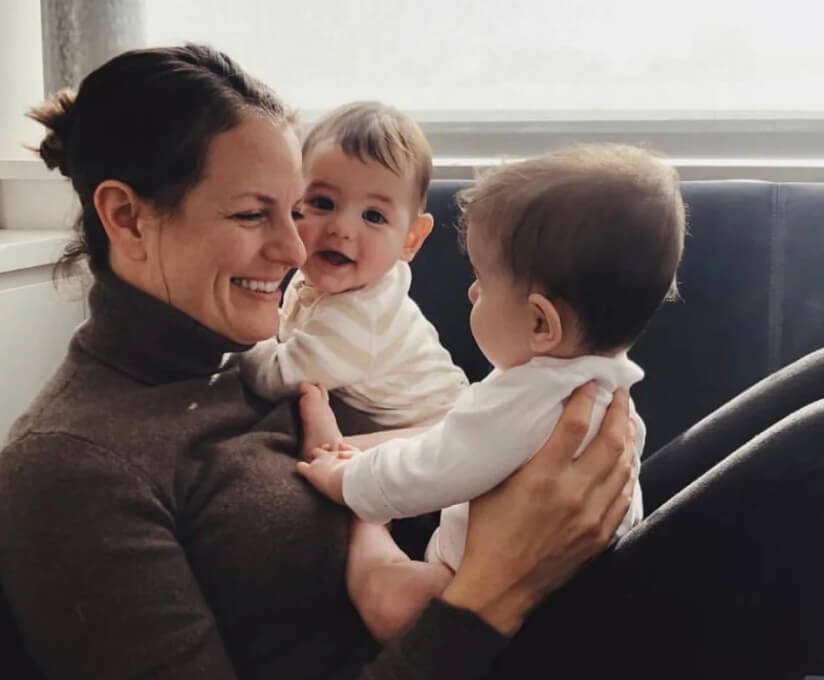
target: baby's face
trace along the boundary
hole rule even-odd
[[[495,368],[506,369],[525,363],[533,357],[530,341],[533,319],[527,299],[527,293],[516,286],[511,277],[497,260],[497,242],[493,242],[484,226],[474,226],[469,224],[466,242],[467,252],[475,273],[475,280],[470,287],[468,293],[472,306],[470,324],[473,335],[480,349]]]
[[[375,282],[388,272],[403,255],[408,232],[418,213],[412,171],[398,175],[371,159],[364,162],[355,157],[348,157],[332,140],[320,144],[304,160],[304,173],[307,184],[303,202],[303,218],[296,224],[307,251],[307,260],[301,269],[308,282],[325,292],[336,293],[361,288]]]

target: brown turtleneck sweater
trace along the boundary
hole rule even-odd
[[[168,305],[140,292],[107,273],[100,273],[90,296],[91,318],[74,336],[64,362],[28,411],[18,420],[0,457],[0,581],[30,654],[47,677],[105,680],[132,677],[165,679],[306,678],[479,678],[506,641],[475,616],[435,600],[412,629],[380,654],[348,600],[343,579],[348,535],[348,513],[315,493],[295,473],[296,417],[294,396],[286,396],[274,404],[258,399],[242,386],[233,362],[220,366],[224,353],[244,350]],[[349,430],[357,430],[356,413],[340,414]]]

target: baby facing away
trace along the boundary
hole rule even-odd
[[[298,462],[298,470],[318,491],[350,508],[361,521],[353,524],[346,583],[354,604],[376,639],[389,640],[414,621],[429,600],[445,588],[462,558],[468,518],[468,501],[490,490],[533,457],[557,422],[566,399],[579,385],[592,384],[596,403],[583,447],[593,438],[616,389],[629,389],[644,373],[626,354],[662,302],[677,293],[675,275],[684,244],[685,214],[676,171],[644,150],[624,145],[583,145],[507,166],[487,174],[460,196],[466,248],[476,275],[468,293],[472,304],[470,324],[475,341],[494,367],[488,377],[464,390],[443,420],[411,438],[387,440],[360,452],[344,444],[322,386],[303,384],[301,406],[305,433],[304,454],[311,462]],[[429,541],[424,562],[412,561],[396,546],[384,523],[396,518],[419,515],[441,509],[440,525]],[[620,537],[643,518],[641,488],[636,482],[630,506],[615,536]],[[631,405],[638,463],[644,445],[645,425]]]

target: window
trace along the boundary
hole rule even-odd
[[[780,6],[758,0],[693,0],[688,3],[651,0],[312,0],[290,3],[261,0],[199,0],[196,11],[188,0],[146,0],[147,39],[153,44],[195,40],[208,41],[230,54],[305,110],[322,110],[351,99],[378,98],[437,119],[501,120],[515,110],[528,119],[546,117],[574,119],[595,114],[617,119],[673,116],[688,118],[707,115],[764,116],[824,112],[824,43],[820,40],[819,0],[784,0]]]
[[[573,141],[601,140],[643,143],[674,157],[684,177],[749,177],[769,179],[824,178],[824,43],[820,39],[818,0],[784,0],[780,6],[760,0],[693,0],[689,3],[643,0],[304,0],[294,3],[271,3],[267,0],[200,0],[195,11],[187,0],[144,0],[148,44],[158,45],[190,40],[208,42],[223,50],[272,86],[309,121],[338,104],[357,99],[382,99],[413,113],[423,123],[434,149],[441,176],[456,168],[492,164],[508,157],[522,157]]]

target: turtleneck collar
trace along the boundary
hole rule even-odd
[[[239,344],[216,333],[174,307],[135,288],[112,273],[95,269],[94,274],[95,280],[89,295],[90,318],[78,331],[75,337],[80,347],[100,360],[140,381],[151,384],[159,384],[194,378],[210,376],[220,371],[224,353],[244,351],[252,346]]]

